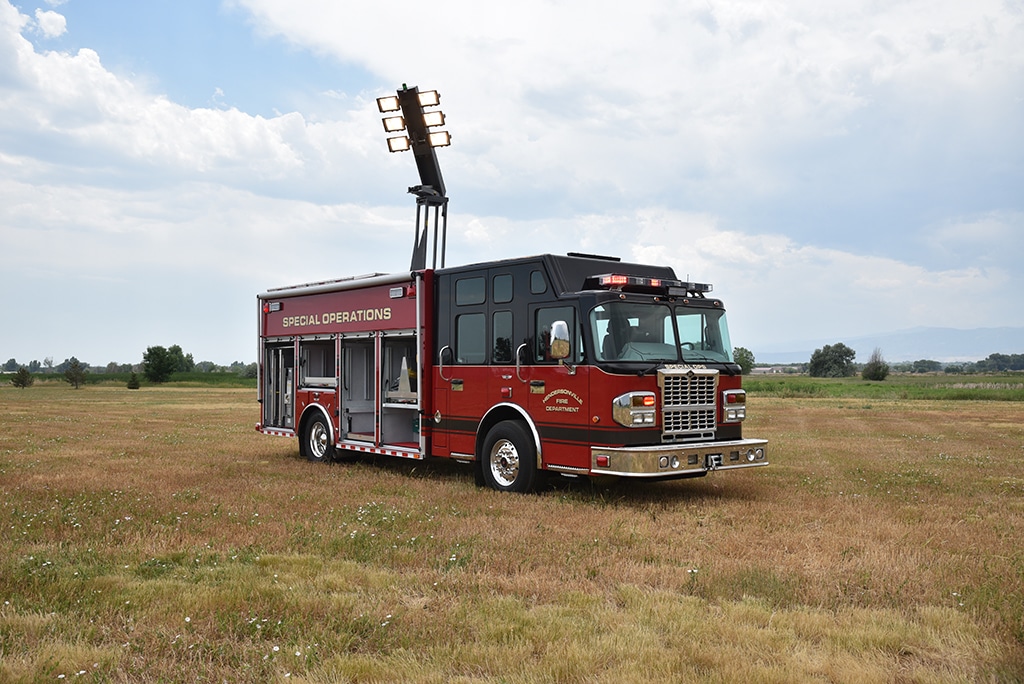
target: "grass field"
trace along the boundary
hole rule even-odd
[[[0,682],[74,681],[535,682],[959,682],[1024,681],[1024,402],[1002,400],[915,399],[912,388],[882,396],[833,396],[766,388],[752,394],[746,434],[771,440],[771,467],[661,484],[557,482],[537,495],[505,495],[475,487],[469,470],[452,464],[365,460],[326,466],[299,460],[295,441],[256,434],[257,407],[252,389],[171,386],[130,391],[118,386],[0,388]]]

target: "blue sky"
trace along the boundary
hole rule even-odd
[[[712,282],[729,309],[734,343],[758,353],[922,326],[966,328],[1024,326],[1024,268],[1024,0],[789,3],[641,0],[631,5],[595,0],[582,13],[574,3],[526,0],[513,6],[450,0],[426,13],[412,0],[360,4],[315,0],[0,2],[0,285],[8,305],[0,336],[0,360],[79,359],[95,365],[139,361],[147,346],[179,344],[199,361],[254,361],[255,294],[269,287],[406,267],[412,238],[413,204],[404,189],[418,182],[412,156],[388,154],[374,99],[406,83],[439,90],[454,144],[439,153],[451,203],[449,264],[550,252],[587,251],[667,264],[697,280]]]
[[[234,108],[268,117],[293,110],[341,82],[361,88],[375,85],[374,78],[353,65],[346,65],[328,55],[318,55],[279,36],[258,35],[249,16],[242,8],[194,0],[135,2],[123,0],[82,1],[70,0],[55,9],[66,17],[71,30],[56,38],[29,35],[38,49],[75,52],[84,47],[98,51],[106,68],[119,75],[145,83],[152,91],[165,93],[170,99],[188,107]]]

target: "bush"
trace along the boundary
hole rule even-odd
[[[13,386],[18,387],[23,389],[34,384],[34,379],[26,367],[20,367],[16,372],[10,382]]]
[[[863,379],[873,381],[884,381],[889,373],[889,365],[884,361],[880,348],[875,348],[869,360],[862,370],[862,375]]]

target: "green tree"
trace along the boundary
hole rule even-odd
[[[942,365],[939,361],[921,359],[913,362],[912,367],[912,372],[919,373],[938,372],[942,370]]]
[[[755,363],[755,358],[753,353],[749,350],[743,347],[735,347],[733,351],[734,360],[741,368],[741,372],[744,376],[750,373]]]
[[[148,347],[143,357],[143,374],[150,381],[156,383],[165,383],[178,368],[177,359],[167,349],[162,346],[153,346]]]
[[[15,358],[12,357],[4,364],[2,370],[6,372],[13,372],[19,369],[19,365]]]
[[[79,361],[76,357],[72,356],[56,366],[53,370],[58,373],[65,373],[74,364],[78,364],[83,371],[87,371],[89,367],[89,364]]]
[[[192,354],[184,354],[182,348],[178,345],[173,345],[167,349],[168,354],[174,359],[174,372],[193,372],[195,365]]]
[[[23,389],[34,384],[34,379],[29,370],[25,367],[21,367],[16,372],[11,381],[12,385]]]
[[[131,389],[140,389],[140,382],[136,373],[132,372],[127,382],[126,388]]]
[[[75,357],[71,357],[67,366],[64,371],[64,379],[76,389],[80,388],[81,384],[85,382],[86,368]]]
[[[813,353],[810,360],[808,370],[809,375],[813,377],[847,377],[855,375],[854,360],[857,352],[840,342],[833,345],[826,345]]]
[[[881,349],[876,347],[873,352],[869,360],[862,370],[862,376],[864,380],[879,381],[884,381],[889,373],[889,366],[884,360],[882,354]]]

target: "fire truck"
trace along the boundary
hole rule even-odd
[[[415,151],[422,184],[409,189],[417,198],[416,237],[410,269],[395,273],[366,275],[269,290],[258,295],[260,433],[298,438],[300,454],[311,461],[328,461],[347,451],[413,459],[448,458],[472,465],[477,483],[503,491],[530,492],[549,474],[582,477],[612,476],[653,480],[700,477],[714,471],[767,466],[767,440],[742,437],[747,402],[738,366],[733,358],[725,310],[709,284],[680,280],[671,267],[624,262],[612,257],[574,253],[563,255],[546,254],[452,267],[444,266],[447,200],[431,140],[430,111],[440,99],[403,86],[392,103],[378,101],[382,112],[402,110],[402,124],[384,122],[386,131],[409,131],[388,147]],[[426,265],[428,234],[433,234],[433,263]]]

